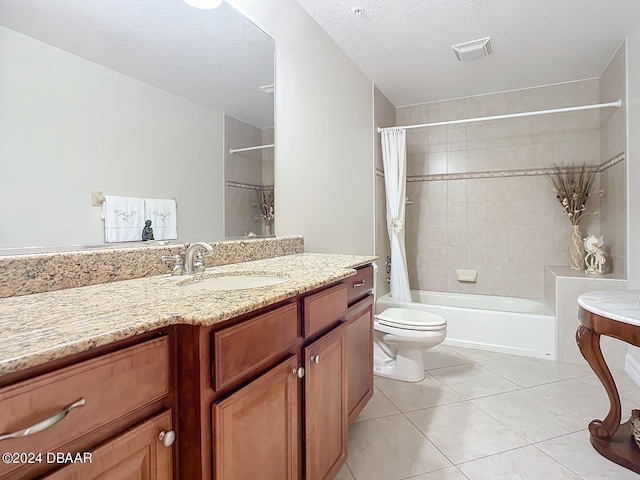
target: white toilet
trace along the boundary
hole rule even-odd
[[[425,379],[425,372],[423,355],[424,351],[443,342],[446,337],[446,319],[434,314],[417,310],[402,308],[389,308],[374,317],[374,374],[379,376],[388,377],[409,382],[417,382]]]

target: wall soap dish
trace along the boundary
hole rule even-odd
[[[475,282],[477,277],[477,270],[457,269],[456,272],[457,276],[457,280],[461,282]]]

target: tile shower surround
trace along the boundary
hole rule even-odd
[[[544,265],[567,265],[567,249],[571,225],[559,206],[546,173],[551,165],[587,162],[596,168],[612,159],[624,165],[623,157],[600,158],[600,114],[598,110],[583,111],[461,125],[432,127],[407,131],[407,195],[412,204],[406,206],[406,245],[411,287],[420,289],[537,298],[544,298]],[[396,125],[407,125],[557,108],[599,103],[599,79],[583,81],[397,108]],[[471,284],[457,282],[454,271],[458,268],[478,269],[478,282]],[[599,216],[588,216],[580,223],[583,234],[601,234]],[[588,210],[592,212],[600,208],[600,196],[591,195]],[[594,190],[599,191],[599,173]]]
[[[580,352],[575,340],[575,334],[579,324],[577,299],[581,294],[599,290],[627,290],[628,285],[627,281],[613,274],[607,274],[600,276],[587,275],[586,273],[572,270],[568,267],[545,266],[545,299],[557,317],[556,332],[557,360],[565,362],[587,365]],[[609,367],[618,370],[624,370],[628,345],[624,342],[608,336],[602,336],[600,342],[602,351]]]

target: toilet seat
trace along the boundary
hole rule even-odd
[[[429,331],[446,329],[447,320],[438,315],[427,312],[412,309],[398,308],[390,308],[375,316],[377,321],[381,325],[403,330],[422,331]]]

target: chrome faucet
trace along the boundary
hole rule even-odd
[[[197,251],[205,250],[205,255],[214,251],[214,248],[210,244],[203,242],[196,242],[188,246],[185,255],[184,260],[185,274],[191,274],[196,273],[200,271],[204,271],[204,263],[202,259],[200,259],[194,263],[194,257]]]

